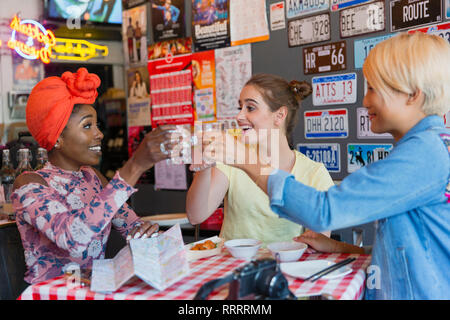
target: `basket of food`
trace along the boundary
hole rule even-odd
[[[223,239],[217,236],[209,238],[199,241],[185,245],[188,260],[191,261],[220,254],[223,246]]]

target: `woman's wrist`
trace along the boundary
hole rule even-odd
[[[123,167],[118,170],[120,175],[126,182],[132,186],[136,184],[140,177],[145,171],[149,169],[150,168],[145,168],[138,163],[134,157],[131,157],[124,165]]]

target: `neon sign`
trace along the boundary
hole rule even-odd
[[[51,57],[52,59],[65,60],[80,61],[84,61],[100,56],[108,56],[109,51],[107,46],[97,45],[89,42],[85,40],[75,39],[70,39],[56,38],[57,43],[53,48],[53,53]]]
[[[21,20],[15,15],[10,25],[13,30],[10,39],[7,44],[9,48],[13,49],[21,56],[26,59],[34,60],[35,59],[39,59],[45,63],[49,63],[52,52],[52,48],[56,43],[55,37],[52,31],[46,29],[39,23],[33,20]],[[25,43],[19,39],[23,38],[23,34],[27,39]],[[42,45],[39,49],[35,45],[35,41]]]

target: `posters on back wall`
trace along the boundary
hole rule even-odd
[[[128,125],[129,127],[138,126],[147,126],[151,125],[150,101],[149,86],[149,77],[147,67],[139,67],[137,68],[131,68],[127,70],[128,98],[128,106],[127,111]]]
[[[234,46],[248,43],[269,40],[269,35],[268,24],[266,12],[266,2],[259,0],[234,0],[230,2],[230,21],[231,45]]]
[[[142,5],[137,7],[123,11],[122,35],[123,39],[125,65],[146,65],[147,61],[147,14],[146,5]]]
[[[193,124],[194,120],[192,101],[192,66],[191,62],[192,58],[192,54],[185,54],[172,57],[158,59],[149,61],[148,65],[148,69],[150,77],[150,90],[152,105],[152,127],[155,128],[160,125],[165,124]]]
[[[246,44],[240,46],[224,48],[215,50],[216,72],[216,88],[217,110],[217,119],[234,118],[238,112],[238,102],[241,89],[250,78],[252,74],[251,52],[251,48],[250,44]]]
[[[229,5],[230,0],[192,0],[192,36],[194,44],[194,51],[200,51],[226,47],[230,46],[230,28]]]
[[[194,88],[194,93],[193,97],[195,113],[195,120],[206,122],[215,120],[216,111],[215,72],[215,56],[213,50],[197,52],[192,55],[192,73]]]
[[[192,119],[177,108],[158,103],[155,111],[162,112],[155,118],[189,122],[193,119],[205,122],[221,121],[226,123],[237,115],[237,103],[240,91],[252,73],[251,60],[251,46],[248,46],[248,52],[240,45],[269,39],[266,0],[191,0],[192,7],[183,1],[147,0],[146,4],[150,11],[146,14],[151,20],[147,23],[155,31],[158,24],[154,18],[155,14],[161,14],[160,19],[164,19],[160,10],[152,7],[156,5],[163,6],[169,1],[171,5],[189,8],[185,13],[192,15],[192,38],[183,37],[164,40],[164,36],[154,35],[155,42],[148,46],[148,60],[154,60],[191,53],[191,101]],[[397,34],[387,25],[373,30],[374,34],[367,37],[352,38],[368,32],[363,27],[355,31],[350,29],[340,30],[326,40],[320,40],[314,48],[304,44],[302,49],[312,49],[312,53],[308,52],[309,61],[303,61],[303,72],[310,78],[343,77],[362,67],[365,57],[377,43]],[[374,17],[387,24],[402,18],[398,14],[394,21],[390,18],[397,7],[414,7],[406,0],[381,1],[377,0],[293,0],[272,2],[272,7],[279,6],[271,25],[274,30],[286,28],[289,22],[320,16],[325,14],[336,17],[340,21],[336,28],[341,29],[345,20],[350,27],[349,17],[355,12],[355,26],[361,27],[364,20],[373,13],[362,10],[366,8],[373,9],[379,4],[385,6]],[[369,139],[393,139],[389,135],[376,135],[371,132],[369,122],[364,122],[363,107],[354,104],[362,99],[356,92],[356,85],[362,85],[360,76],[352,81],[354,91],[341,97],[328,97],[320,90],[321,101],[313,103],[311,110],[316,106],[330,105],[330,110],[338,110],[341,103],[347,110],[348,119],[359,119],[343,127],[348,139],[365,142]],[[398,24],[401,31],[411,32],[417,28],[427,28],[427,32],[441,35],[443,31],[448,31],[446,19],[450,18],[450,0],[439,1],[436,6],[433,1],[416,0],[413,4],[422,3],[432,12],[441,12],[441,21],[430,20],[425,23],[416,19],[406,26]],[[166,99],[171,104],[184,89],[176,90],[166,88]],[[343,141],[338,141],[342,150],[342,169],[339,173],[347,172],[348,165],[344,158],[346,154]],[[343,44],[333,50],[332,46],[328,56],[321,55],[333,44]],[[348,50],[354,50],[352,59],[347,59]],[[319,46],[324,49],[316,54],[313,49]],[[330,88],[335,84],[335,80],[331,79]],[[345,99],[341,102],[336,102],[338,98]],[[306,54],[302,50],[300,59]],[[284,15],[288,21],[282,22]],[[310,68],[313,64],[318,69]],[[341,67],[335,70],[335,66]]]
[[[185,37],[185,7],[184,0],[150,0],[153,35],[155,42],[172,39]]]
[[[184,54],[191,53],[192,51],[192,38],[181,38],[179,39],[168,40],[164,41],[155,43],[148,46],[148,59],[151,60]]]

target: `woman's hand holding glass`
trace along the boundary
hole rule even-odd
[[[217,162],[221,162],[225,164],[239,168],[242,168],[248,165],[254,165],[258,163],[258,158],[257,149],[244,142],[243,138],[240,134],[236,134],[232,131],[228,130],[229,131],[213,131],[205,133],[203,136],[204,144],[203,157]]]
[[[174,131],[176,130],[176,126],[172,125],[164,125],[158,127],[147,134],[134,153],[133,156],[135,160],[140,166],[146,170],[152,167],[155,163],[172,157],[179,153],[179,146],[178,141],[172,140]]]
[[[190,131],[190,125],[176,125],[175,129],[171,130],[170,139],[160,144],[160,148],[161,152],[169,156],[168,162],[174,164],[182,164],[191,163],[192,146],[197,145],[197,137],[192,135]],[[170,146],[174,146],[171,150]]]
[[[204,156],[204,150],[214,138],[214,134],[222,135],[222,127],[223,127],[221,123],[202,123],[204,124],[194,126],[194,136],[196,137],[196,141],[201,142],[193,146],[192,153],[192,163],[189,168],[190,170],[195,172],[207,169],[215,166],[216,162],[214,159],[210,158]]]

